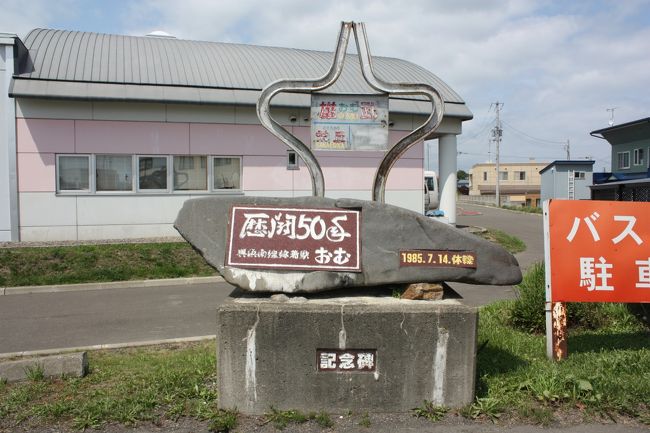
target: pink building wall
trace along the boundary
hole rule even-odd
[[[205,124],[182,122],[113,121],[16,118],[19,192],[52,192],[56,191],[55,166],[55,153],[146,154],[193,154],[227,156],[242,156],[243,173],[242,186],[244,191],[269,191],[308,190],[312,188],[308,171],[302,162],[298,171],[286,169],[287,147],[259,125],[223,124]],[[326,190],[367,190],[371,188],[375,171],[383,156],[381,152],[362,151],[358,152],[316,151],[316,155],[320,162],[324,173]],[[421,190],[423,147],[421,143],[408,151],[394,167],[389,176],[387,190]],[[309,127],[292,127],[293,133],[307,143],[310,136]],[[389,138],[391,145],[408,132],[391,130]]]

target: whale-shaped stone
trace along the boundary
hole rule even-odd
[[[277,292],[293,293],[298,292],[317,292],[348,287],[360,287],[407,283],[433,283],[454,281],[474,284],[497,285],[511,285],[521,282],[521,272],[516,259],[502,247],[466,232],[411,211],[390,205],[363,200],[310,197],[285,198],[243,196],[198,198],[186,201],[175,222],[175,229],[230,283],[248,291]],[[226,265],[226,253],[231,210],[232,206],[260,206],[276,208],[294,208],[352,210],[360,211],[360,269],[352,271],[261,268],[255,269]],[[443,266],[405,266],[404,260],[399,259],[402,251],[459,251],[471,253],[473,267]]]

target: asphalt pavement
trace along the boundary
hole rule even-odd
[[[0,297],[0,355],[7,353],[93,346],[128,344],[211,335],[215,334],[216,309],[234,288],[225,282],[206,283],[132,287],[124,284],[99,290],[94,286],[88,286],[89,290],[62,291],[60,287],[54,292],[18,294],[6,294]],[[543,258],[542,217],[538,215],[518,213],[494,208],[462,204],[460,208],[457,224],[500,229],[521,238],[527,245],[526,251],[516,256],[523,269]],[[452,287],[464,297],[463,301],[470,305],[478,306],[500,299],[508,299],[516,296],[511,286],[480,286],[452,283]]]

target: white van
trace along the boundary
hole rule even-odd
[[[439,206],[439,196],[438,179],[435,171],[424,171],[424,193],[425,212],[429,210],[436,210]]]

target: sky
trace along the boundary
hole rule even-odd
[[[499,101],[503,133],[500,149],[500,161],[511,162],[535,160],[548,162],[566,158],[566,143],[570,143],[570,159],[595,159],[594,171],[609,171],[611,147],[606,141],[589,135],[591,131],[607,127],[613,113],[614,125],[650,116],[650,0],[412,0],[405,2],[390,0],[356,1],[228,0],[113,0],[4,0],[0,14],[0,32],[12,32],[23,38],[29,30],[39,27],[133,35],[143,35],[160,29],[182,39],[228,42],[333,51],[341,21],[365,22],[372,54],[409,60],[431,71],[453,88],[464,100],[475,118],[463,124],[463,134],[458,137],[458,168],[468,170],[474,164],[495,159],[495,146],[491,139],[496,117],[495,103]],[[437,165],[437,144],[431,141],[428,161],[434,169]]]

